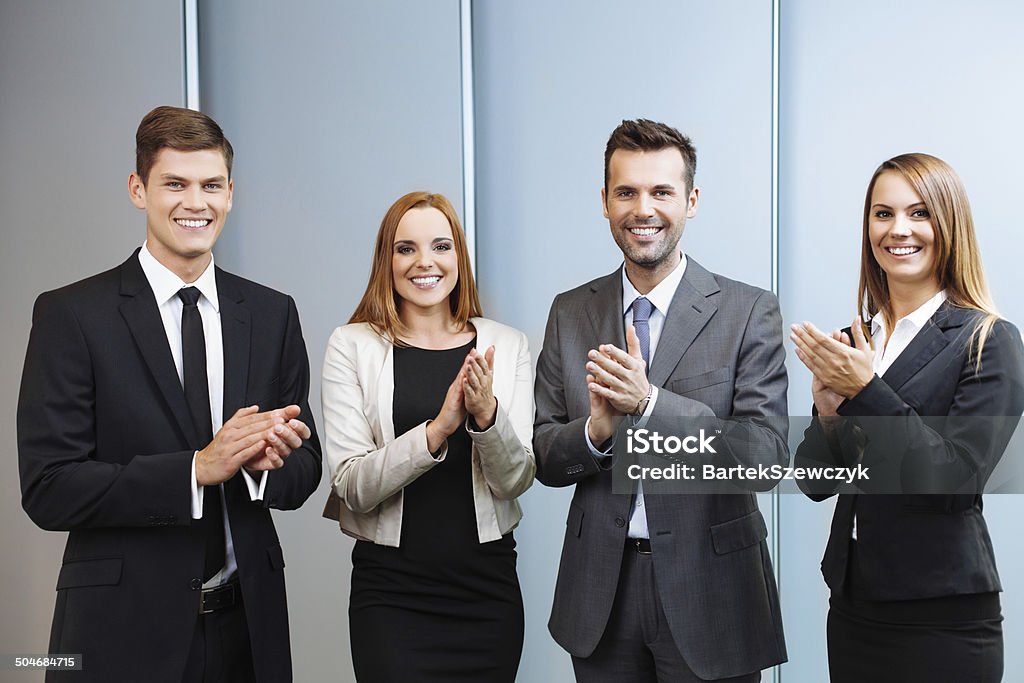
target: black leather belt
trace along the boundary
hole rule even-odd
[[[649,555],[652,554],[651,545],[649,539],[633,538],[626,538],[626,548],[633,550],[639,554]]]
[[[199,612],[200,615],[209,614],[232,606],[237,603],[241,603],[242,595],[238,580],[236,576],[226,583],[219,586],[202,590]]]

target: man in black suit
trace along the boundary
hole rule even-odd
[[[623,419],[785,416],[787,384],[778,300],[769,292],[709,272],[677,248],[686,220],[696,214],[699,190],[694,185],[696,152],[689,139],[665,124],[642,119],[623,122],[610,136],[605,153],[604,213],[625,263],[614,272],[557,296],[552,305],[537,368],[534,442],[539,481],[551,486],[574,486],[549,628],[556,641],[572,655],[576,679],[582,683],[727,681],[749,683],[760,679],[760,670],[786,660],[779,604],[766,541],[767,528],[753,495],[669,495],[638,489],[635,496],[613,494],[611,445],[616,424]],[[751,421],[750,443],[761,446],[739,455],[747,465],[788,463],[785,429],[778,421]]]
[[[291,672],[283,556],[269,510],[299,508],[320,482],[321,454],[308,404],[309,364],[292,298],[215,268],[211,252],[232,205],[232,147],[217,124],[202,113],[173,107],[158,107],[144,117],[137,132],[136,170],[129,178],[130,201],[146,212],[147,232],[144,245],[116,268],[38,297],[19,396],[18,433],[23,507],[40,528],[70,531],[60,572],[49,650],[53,654],[82,654],[82,671],[67,675],[77,681],[289,681]],[[65,679],[52,670],[46,680]]]

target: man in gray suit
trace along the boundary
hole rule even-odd
[[[754,495],[645,495],[641,486],[633,496],[612,494],[611,447],[616,426],[623,419],[717,416],[785,416],[787,385],[778,301],[771,293],[709,272],[677,248],[686,220],[696,214],[699,190],[693,183],[696,155],[690,140],[668,125],[644,120],[625,121],[610,135],[605,154],[604,212],[625,264],[612,273],[557,296],[552,305],[537,369],[534,443],[539,481],[550,486],[574,485],[549,628],[556,641],[572,655],[577,682],[706,681],[759,681],[761,670],[787,660],[778,599],[765,537],[768,532]],[[753,428],[758,447],[749,449],[764,464],[787,463],[786,437],[778,421],[767,421]]]

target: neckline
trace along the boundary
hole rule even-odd
[[[410,349],[428,352],[439,352],[459,350],[475,344],[477,340],[477,335],[475,335],[466,343],[456,346],[437,349],[433,349],[421,347],[411,344],[406,343],[401,346],[396,345],[395,349]]]

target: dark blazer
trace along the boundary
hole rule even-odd
[[[585,367],[587,350],[608,342],[625,349],[620,270],[556,297],[551,308],[537,370],[534,444],[540,482],[552,486],[576,485],[568,516],[549,629],[557,642],[574,656],[587,657],[594,651],[605,629],[614,601],[632,501],[630,495],[613,495],[611,471],[590,453],[583,433],[589,412]],[[730,495],[644,495],[660,596],[674,641],[691,669],[703,679],[718,679],[757,671],[786,660],[779,604],[767,544],[767,530],[753,493]],[[778,302],[771,293],[713,274],[690,258],[667,315],[649,373],[650,382],[660,388],[653,416],[782,416],[786,414],[786,377]],[[785,433],[766,427],[755,437],[769,444],[767,464],[788,463]]]
[[[902,600],[1001,591],[991,541],[982,513],[981,489],[1006,447],[1024,408],[1024,348],[1018,328],[1003,319],[996,322],[983,348],[980,371],[976,366],[971,337],[981,313],[945,303],[941,306],[881,378],[877,376],[852,399],[842,403],[837,412],[846,418],[836,425],[836,436],[831,445],[818,421],[813,419],[795,456],[798,464],[853,465],[856,459],[887,474],[884,491],[891,491],[894,480],[912,487],[926,481],[935,490],[966,493],[879,495],[840,494],[821,570],[831,591],[840,592],[849,586],[848,561],[854,515],[857,521],[856,597],[872,600]],[[802,484],[813,499],[822,500],[836,493],[836,487],[811,489]]]
[[[180,682],[198,617],[204,547],[199,525],[191,519],[190,476],[194,450],[204,447],[195,434],[155,300],[135,252],[123,265],[37,298],[18,405],[18,435],[23,507],[35,523],[44,529],[70,531],[59,576],[49,652],[83,654],[83,671],[61,676],[51,671],[46,680]],[[225,482],[225,494],[258,681],[274,682],[292,680],[282,550],[268,509],[297,509],[318,485],[321,474],[320,446],[315,433],[286,459],[284,467],[269,474],[263,502],[252,502],[240,474]],[[241,407],[257,404],[266,409],[294,403],[302,407],[300,418],[314,430],[307,399],[309,383],[308,361],[293,300],[287,296],[217,269],[216,276],[223,332],[225,420]]]

